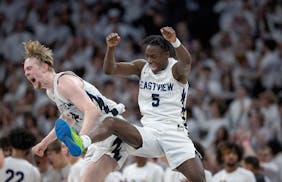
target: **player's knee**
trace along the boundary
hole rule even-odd
[[[200,160],[198,157],[196,157],[188,160],[178,167],[177,170],[179,171],[186,176],[189,180],[189,181],[194,182],[204,182],[206,181],[205,176],[204,169]]]
[[[111,116],[107,117],[104,119],[104,120],[103,124],[105,128],[109,131],[113,132],[119,129],[120,127],[121,121],[114,117],[109,117]]]
[[[189,177],[188,176],[189,182],[206,182],[204,171],[196,171],[198,172],[191,173],[188,175]]]
[[[106,117],[103,122],[103,126],[106,128],[108,129],[106,130],[111,130],[112,131],[114,129],[115,119],[114,117]]]
[[[205,174],[204,169],[202,166],[197,170],[199,172],[193,173],[194,174],[190,177],[192,177],[192,180],[190,181],[201,182],[206,182]]]
[[[200,171],[199,173],[195,173],[194,177],[191,178],[194,178],[190,181],[192,182],[206,182],[205,174],[204,171]]]

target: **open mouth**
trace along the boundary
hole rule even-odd
[[[158,67],[156,64],[150,64],[151,70],[153,71],[157,71]]]
[[[36,79],[35,78],[31,78],[30,81],[33,83],[35,83]]]
[[[30,78],[29,80],[35,89],[40,89],[41,88],[41,84],[38,80],[34,78]]]

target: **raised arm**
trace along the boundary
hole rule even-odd
[[[103,69],[106,74],[113,75],[119,75],[124,76],[135,75],[139,76],[141,72],[142,68],[145,63],[145,60],[140,59],[134,60],[130,62],[126,62],[116,63],[115,58],[115,48],[119,43],[121,39],[119,35],[116,33],[112,33],[108,35],[106,39],[107,46],[106,53],[104,59]]]
[[[172,44],[175,50],[176,56],[178,61],[174,67],[173,70],[173,72],[175,79],[179,81],[184,83],[187,82],[189,71],[190,73],[191,65],[191,56],[189,52],[183,44],[177,39],[175,30],[173,28],[169,27],[164,27],[160,30],[163,37]]]

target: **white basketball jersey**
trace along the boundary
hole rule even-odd
[[[51,100],[53,100],[56,104],[60,112],[66,115],[71,118],[75,121],[73,128],[79,131],[81,128],[84,114],[72,103],[63,97],[62,97],[58,91],[58,81],[59,77],[65,74],[71,75],[75,76],[79,78],[79,77],[72,72],[68,71],[66,72],[61,72],[56,74],[54,80],[54,94],[47,90],[47,94]],[[121,113],[125,111],[125,106],[122,104],[118,104],[102,95],[98,90],[96,87],[91,84],[80,78],[83,82],[83,88],[86,93],[93,102],[101,111],[100,115],[97,122],[101,122],[106,116],[116,116]]]
[[[177,61],[172,58],[168,58],[168,65],[165,70],[163,70],[156,74],[152,72],[148,63],[145,64],[142,70],[140,79],[139,84],[139,94],[138,98],[139,106],[142,116],[143,116],[141,120],[144,125],[147,121],[151,122],[157,121],[155,122],[164,121],[172,121],[180,123],[184,122],[186,119],[186,110],[185,108],[188,89],[188,83],[183,84],[174,79],[172,71],[172,67]]]
[[[41,180],[40,173],[38,169],[26,160],[18,158],[10,157],[6,157],[4,161],[4,165],[0,170],[0,181],[11,182],[40,182]]]

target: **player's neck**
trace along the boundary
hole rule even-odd
[[[55,75],[57,73],[53,72],[51,72],[47,74],[46,73],[46,77],[42,83],[42,88],[44,88],[51,91],[52,93],[54,88],[55,87],[53,87]]]
[[[231,173],[235,171],[236,171],[236,170],[238,167],[238,165],[233,165],[235,166],[225,166],[225,170],[227,173]]]
[[[19,150],[13,149],[12,151],[12,155],[11,156],[15,158],[22,158],[20,159],[25,158],[26,154],[26,151]]]

